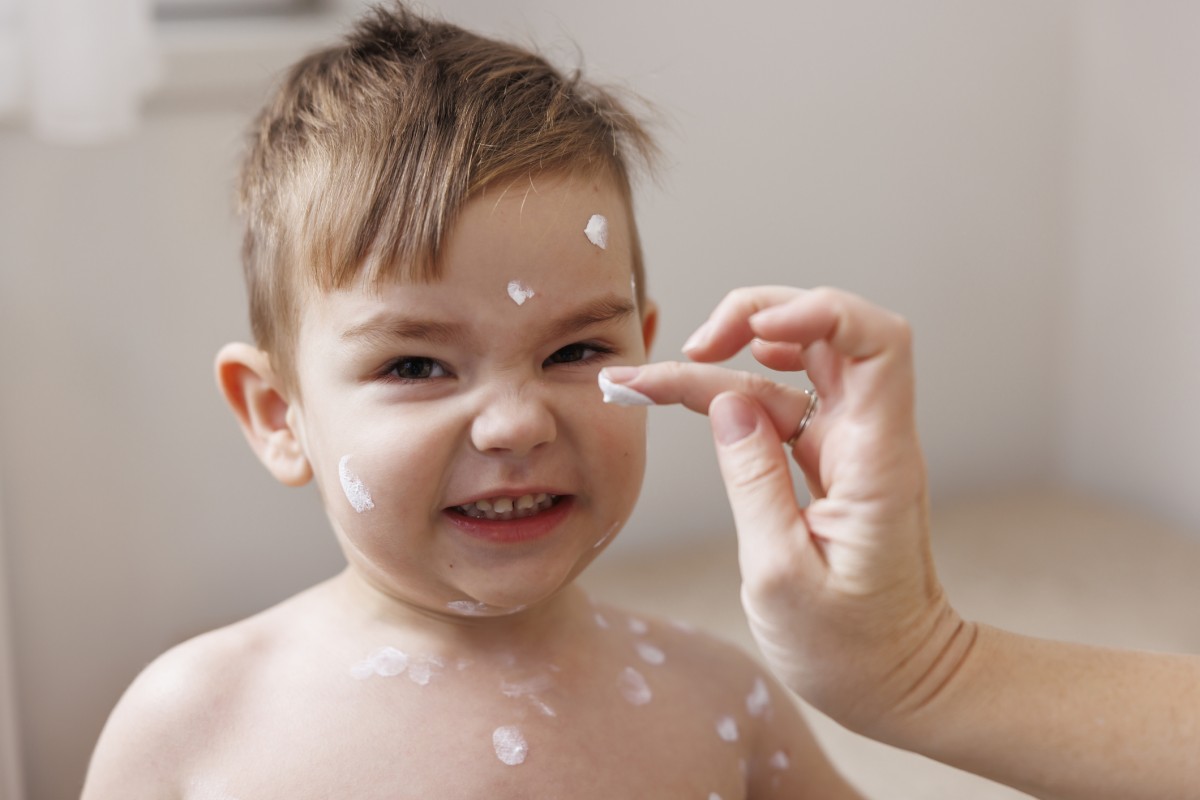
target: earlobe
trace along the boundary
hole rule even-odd
[[[279,481],[290,486],[304,486],[312,477],[312,470],[298,434],[293,405],[287,399],[266,353],[248,344],[234,343],[222,348],[216,359],[216,376],[219,388],[237,419],[248,442],[260,460]]]
[[[648,357],[656,337],[658,320],[658,311],[657,306],[652,300],[646,300],[645,305],[645,309],[642,315],[642,329],[644,346]]]

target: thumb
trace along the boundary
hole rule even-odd
[[[728,391],[715,397],[708,410],[713,431],[721,473],[725,484],[739,538],[739,550],[743,574],[778,560],[793,547],[796,528],[802,525],[801,514],[795,494],[787,459],[775,428],[759,405],[743,395]]]

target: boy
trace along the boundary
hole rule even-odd
[[[572,582],[625,522],[638,495],[644,465],[645,410],[602,403],[596,380],[603,366],[643,362],[655,332],[655,308],[647,298],[631,201],[629,160],[650,154],[650,139],[613,97],[576,79],[564,79],[539,57],[397,9],[373,11],[344,43],[300,61],[258,120],[240,183],[247,227],[244,253],[256,345],[230,344],[217,356],[218,381],[254,452],[278,480],[293,486],[315,481],[349,566],[340,575],[243,622],[189,641],[162,656],[137,679],[112,715],[93,757],[84,798],[248,800],[262,798],[856,798],[824,759],[786,693],[744,656],[704,636],[595,605]]]

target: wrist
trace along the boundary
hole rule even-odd
[[[967,682],[978,650],[979,637],[985,626],[963,618],[943,597],[922,624],[913,627],[912,636],[901,657],[883,678],[885,705],[871,714],[861,714],[849,727],[869,737],[908,750],[921,751],[938,728],[938,719],[946,715],[961,693],[960,688]]]

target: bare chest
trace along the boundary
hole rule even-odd
[[[731,711],[739,698],[722,698],[700,691],[669,667],[615,663],[487,669],[464,663],[408,663],[401,673],[382,656],[375,668],[335,677],[311,678],[267,690],[230,724],[228,740],[217,744],[192,781],[204,790],[190,793],[187,800],[249,800],[351,797],[363,800],[417,798],[587,798],[638,797],[743,799],[746,745]]]

